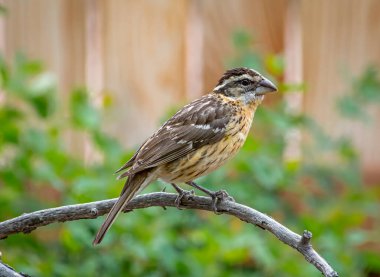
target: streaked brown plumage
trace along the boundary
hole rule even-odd
[[[183,182],[200,189],[215,198],[215,194],[193,183],[194,179],[207,174],[224,164],[227,160],[234,156],[244,143],[251,125],[255,110],[262,101],[265,93],[276,91],[276,87],[256,71],[246,68],[236,68],[226,72],[212,92],[192,102],[181,109],[150,137],[146,140],[131,159],[116,172],[127,170],[118,177],[121,178],[128,177],[120,196],[101,227],[93,243],[95,245],[100,243],[116,217],[129,201],[141,190],[154,180],[159,179],[172,184],[179,191],[175,184]]]

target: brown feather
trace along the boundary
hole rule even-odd
[[[147,140],[135,155],[133,159],[134,163],[130,169],[119,176],[121,178],[135,174],[143,170],[161,165],[175,160],[181,158],[207,144],[212,144],[218,141],[224,137],[225,128],[230,119],[231,110],[230,106],[224,105],[218,97],[208,95],[194,101],[179,111],[169,120],[154,134]],[[126,169],[126,165],[131,166],[129,162],[121,168]]]
[[[152,176],[150,171],[144,171],[134,175],[130,176],[126,182],[119,198],[112,208],[108,214],[106,219],[99,230],[93,242],[93,245],[96,245],[100,243],[120,212],[122,211],[125,206],[140,190],[144,188],[144,182],[146,183],[145,186],[152,181]]]

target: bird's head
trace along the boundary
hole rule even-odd
[[[275,85],[256,71],[248,68],[235,68],[225,72],[224,74],[213,91],[214,93],[218,93],[238,101],[241,101],[246,104],[249,104],[253,102],[258,102],[260,103],[263,99],[265,94],[271,92],[278,91]]]

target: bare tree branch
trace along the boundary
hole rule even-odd
[[[30,276],[25,274],[16,272],[13,268],[1,262],[0,263],[0,277],[30,277]]]
[[[254,209],[229,200],[219,202],[218,209],[221,213],[234,216],[245,222],[250,223],[268,231],[275,235],[279,240],[295,249],[301,253],[309,263],[313,264],[324,276],[331,277],[338,277],[337,272],[315,251],[310,243],[312,235],[309,231],[304,231],[302,236],[293,232],[270,217]],[[28,233],[39,227],[47,225],[56,222],[62,222],[75,220],[96,218],[109,212],[116,199],[106,200],[82,204],[64,206],[55,208],[38,211],[23,215],[0,223],[0,239],[3,239],[12,234],[23,232]],[[175,201],[178,195],[170,193],[158,192],[138,196],[129,203],[124,210],[126,212],[135,209],[139,209],[154,206],[166,207],[167,206],[176,207]],[[202,210],[213,211],[212,200],[206,197],[186,195],[181,201],[181,207],[188,209],[198,209]]]

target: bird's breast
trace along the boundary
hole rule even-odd
[[[164,165],[158,169],[159,178],[167,182],[177,183],[190,181],[207,174],[215,170],[224,164],[237,153],[244,143],[249,132],[253,117],[254,111],[241,108],[241,109],[232,115],[231,119],[227,125],[224,137],[216,143],[205,145],[183,157],[179,159]]]

